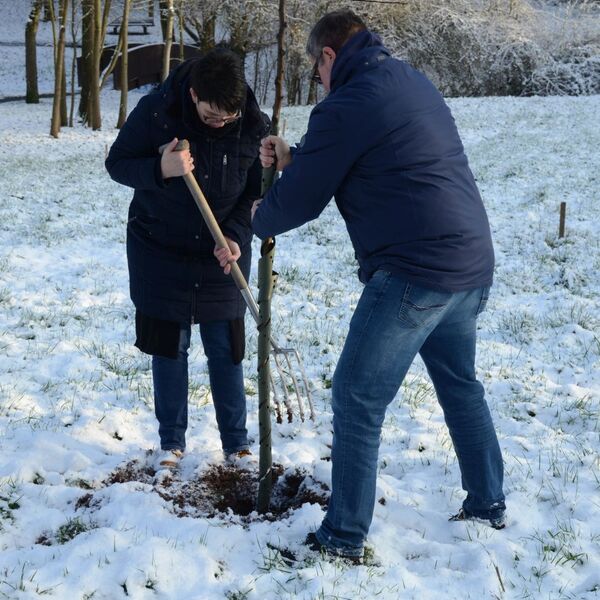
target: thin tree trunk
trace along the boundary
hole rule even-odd
[[[44,20],[51,23],[52,36],[53,40],[53,49],[54,61],[56,61],[58,41],[57,39],[56,22],[56,16],[54,8],[54,0],[46,0],[46,4],[47,18]]]
[[[183,9],[184,7],[184,0],[179,0],[178,17],[179,43],[179,62],[183,62],[185,60],[184,55],[184,21],[185,21]]]
[[[63,47],[63,51],[61,59],[62,61],[62,66],[61,70],[62,74],[61,89],[61,100],[60,111],[61,123],[64,127],[68,125],[67,100],[67,80],[66,75],[65,52]],[[66,42],[63,43],[66,45]],[[66,37],[66,30],[65,35]]]
[[[109,77],[113,72],[115,68],[123,48],[123,40],[122,31],[121,31],[114,51],[111,57],[109,64],[106,68],[102,74],[102,78],[100,84],[100,90],[103,89]]]
[[[230,38],[230,46],[241,58],[244,63],[246,58],[248,46],[247,23],[247,19],[245,16],[241,21],[236,28],[232,30]]]
[[[167,34],[168,6],[169,0],[159,0],[159,15],[163,42],[167,41],[166,40]]]
[[[258,87],[258,76],[260,61],[260,48],[257,48],[255,52],[254,75],[254,82],[253,89],[256,93],[256,91]]]
[[[103,10],[101,0],[82,0],[83,20],[82,48],[83,62],[85,66],[85,74],[83,80],[86,89],[82,86],[82,96],[80,104],[80,110],[85,124],[91,126],[93,130],[101,129],[100,84],[100,63],[108,22],[111,0],[105,0]]]
[[[274,257],[275,238],[266,238],[261,245],[261,258],[259,262],[259,285],[261,296],[259,296],[260,317],[258,357],[259,381],[259,432],[260,444],[259,467],[259,486],[257,504],[257,509],[259,513],[267,512],[269,508],[272,484],[272,461],[270,403],[270,383],[269,379],[264,380],[264,372],[268,376],[268,369],[271,347],[270,340],[270,327],[271,301],[273,282],[273,273],[272,269]],[[285,55],[283,46],[285,37],[285,0],[279,0],[279,14],[278,53],[277,74],[275,96],[271,125],[271,133],[276,135],[278,131],[280,118],[284,60]],[[267,169],[263,169],[263,184],[262,195],[264,196],[272,185],[276,175],[274,167]],[[263,294],[263,287],[270,292]],[[269,335],[265,336],[265,330]]]
[[[26,86],[26,103],[39,103],[38,75],[37,70],[37,50],[36,45],[37,33],[42,5],[41,0],[34,0],[32,6],[28,21],[26,25],[25,34]]]
[[[272,133],[276,135],[279,129],[279,122],[282,103],[284,78],[285,40],[285,30],[287,25],[285,19],[285,0],[279,0],[279,29],[277,39],[277,68],[275,84],[275,99],[273,109],[271,129]]]
[[[93,50],[91,63],[92,69],[90,76],[90,108],[89,112],[90,120],[90,124],[93,130],[97,130],[101,129],[100,92],[100,71],[99,67],[101,48],[101,31],[102,27],[101,10],[101,0],[93,0],[94,7],[93,36]]]
[[[317,98],[317,84],[311,79],[310,83],[309,84],[309,89],[307,97],[307,105],[309,105],[316,104]]]
[[[72,0],[71,7],[72,11],[71,12],[72,19],[71,28],[71,33],[73,48],[71,68],[71,78],[70,85],[71,93],[68,126],[73,128],[75,104],[75,82],[76,70],[77,48],[77,39],[76,16],[76,0]]]
[[[257,511],[261,514],[268,513],[272,488],[272,446],[270,403],[270,357],[271,345],[270,341],[271,329],[271,301],[273,286],[273,262],[275,239],[269,238],[268,243],[264,242],[261,246],[261,257],[258,264],[258,279],[259,293],[258,300],[260,324],[258,338],[258,383],[259,405],[259,443],[260,447],[259,464],[259,487],[257,501]]]
[[[124,6],[121,27],[121,76],[120,81],[121,91],[118,120],[116,128],[120,129],[126,120],[127,114],[128,82],[128,24],[129,18],[130,0],[124,0]]]
[[[68,1],[63,3],[61,0],[59,11],[59,20],[63,29],[63,39],[62,43],[63,47],[60,59],[62,63],[61,70],[61,91],[60,116],[61,126],[68,126],[67,103],[67,94],[66,71],[65,57],[66,35],[66,26],[68,19]]]
[[[50,22],[53,18],[53,0],[43,0],[43,21],[46,22]]]
[[[165,38],[163,53],[163,60],[161,74],[161,81],[164,81],[168,76],[170,68],[170,63],[171,49],[173,41],[173,0],[167,0],[165,9],[166,13]]]
[[[110,15],[112,0],[104,0],[104,6],[102,19],[101,26],[100,36],[98,40],[98,45],[101,53],[101,51],[105,44],[105,40],[106,34],[108,27],[108,23]],[[100,3],[99,1],[98,7],[100,7]]]
[[[216,16],[210,16],[204,23],[202,30],[202,35],[200,45],[203,52],[206,52],[212,49],[215,45]]]
[[[50,134],[57,139],[59,134],[61,125],[61,110],[64,74],[64,57],[65,41],[66,19],[68,8],[68,0],[61,0],[59,11],[60,19],[60,25],[58,42],[55,54],[55,79],[53,105]]]
[[[91,75],[93,68],[94,38],[94,0],[82,0],[82,41],[81,82],[81,94],[79,108],[79,114],[84,124],[89,126],[90,122],[90,104],[91,82]]]

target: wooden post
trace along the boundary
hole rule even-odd
[[[561,202],[560,207],[560,211],[559,234],[559,238],[561,238],[565,236],[565,231],[566,209],[566,202]]]

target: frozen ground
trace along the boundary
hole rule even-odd
[[[0,104],[2,148],[0,298],[0,596],[29,599],[43,593],[59,598],[270,598],[596,598],[600,593],[600,503],[599,408],[600,400],[599,209],[597,163],[599,98],[477,99],[451,102],[489,212],[497,251],[496,283],[487,312],[482,316],[478,365],[505,454],[509,527],[499,533],[479,524],[447,523],[447,516],[459,506],[462,497],[458,469],[442,416],[421,364],[415,364],[390,410],[383,431],[375,518],[369,539],[382,566],[353,568],[316,560],[289,569],[266,543],[295,547],[323,517],[320,504],[307,504],[274,522],[193,511],[183,518],[173,503],[156,493],[165,489],[159,478],[134,475],[122,483],[107,483],[110,475],[133,459],[141,470],[146,463],[146,450],[156,446],[149,361],[132,346],[133,329],[124,250],[125,219],[130,192],[110,181],[103,169],[104,150],[114,140],[118,95],[108,90],[103,97],[105,130],[64,129],[58,141],[48,137],[50,100],[33,107],[18,103]],[[285,468],[304,467],[315,483],[329,483],[330,381],[360,289],[348,237],[336,210],[329,206],[320,219],[278,239],[276,267],[281,275],[274,301],[275,335],[300,349],[313,385],[319,416],[316,424],[274,426],[274,459]],[[179,485],[221,461],[205,363],[197,336],[192,357],[191,431]],[[256,337],[250,322],[246,368],[251,434],[257,436]],[[308,109],[286,110],[288,138],[296,141],[304,130]],[[567,201],[567,237],[557,239],[559,202]]]
[[[324,514],[319,503],[307,503],[272,522],[211,511],[193,504],[200,491],[188,485],[222,462],[205,364],[197,333],[192,347],[189,449],[180,473],[171,481],[146,469],[147,451],[157,444],[148,359],[133,347],[133,311],[129,301],[124,242],[129,191],[110,181],[103,168],[104,153],[116,135],[118,93],[103,92],[103,131],[64,128],[58,141],[49,137],[50,99],[38,105],[0,103],[2,166],[0,173],[0,455],[0,598],[112,599],[129,597],[186,600],[412,598],[590,599],[600,597],[600,207],[598,165],[600,97],[454,100],[450,102],[490,215],[497,255],[496,283],[487,310],[481,318],[478,364],[505,456],[509,526],[499,533],[479,524],[446,522],[463,498],[458,468],[435,396],[421,363],[415,363],[388,414],[382,437],[375,517],[369,540],[381,567],[353,567],[309,558],[291,569],[268,544],[298,549],[307,531],[316,527]],[[278,238],[276,269],[280,274],[273,307],[275,336],[301,350],[318,408],[317,423],[274,426],[274,460],[290,472],[297,467],[309,474],[308,485],[317,490],[329,484],[330,382],[353,308],[361,290],[347,233],[334,207],[329,207],[319,220]],[[250,320],[246,372],[251,435],[257,438],[256,337]],[[22,87],[22,71],[7,60],[4,46],[0,70],[0,96]],[[302,134],[310,109],[285,110],[287,137],[294,142]],[[559,202],[567,201],[567,236],[557,239]],[[130,93],[130,108],[141,97],[138,91]]]

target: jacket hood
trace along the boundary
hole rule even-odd
[[[355,35],[344,44],[337,55],[332,69],[331,78],[331,91],[346,83],[351,77],[357,73],[372,69],[381,61],[391,56],[390,52],[383,44],[379,36],[367,30],[365,30]]]

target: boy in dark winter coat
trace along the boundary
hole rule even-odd
[[[227,456],[247,452],[246,405],[241,364],[245,345],[244,322],[245,304],[229,274],[229,265],[222,270],[218,261],[237,261],[247,279],[250,271],[252,234],[250,212],[253,201],[260,196],[261,170],[258,154],[260,139],[268,132],[269,120],[260,110],[253,93],[245,82],[243,64],[237,55],[227,49],[215,49],[202,57],[184,62],[173,71],[165,82],[142,99],[132,111],[111,148],[105,166],[113,180],[135,189],[128,216],[127,247],[131,297],[136,309],[136,347],[152,356],[155,407],[162,452],[158,459],[158,467],[173,467],[182,456],[186,445],[188,378],[187,358],[192,324],[198,324],[208,364],[210,383],[223,450]],[[190,171],[194,173],[228,242],[229,248],[216,248],[182,176]],[[179,139],[190,141],[190,150],[174,151]]]
[[[361,559],[374,508],[380,432],[388,404],[393,400],[417,352],[422,358],[433,382],[451,434],[467,496],[456,519],[482,518],[496,528],[504,527],[503,460],[483,391],[475,373],[476,320],[486,303],[493,276],[494,255],[487,217],[450,111],[438,91],[424,75],[395,58],[355,14],[346,10],[326,14],[313,28],[306,48],[314,63],[314,76],[330,94],[311,113],[306,135],[298,148],[291,149],[281,138],[269,136],[260,147],[263,166],[271,166],[276,158],[282,176],[254,211],[253,229],[260,238],[276,235],[316,218],[334,195],[352,241],[365,288],[352,319],[348,336],[334,375],[332,390],[333,415],[332,492],[324,522],[306,541],[310,546],[357,561]]]

